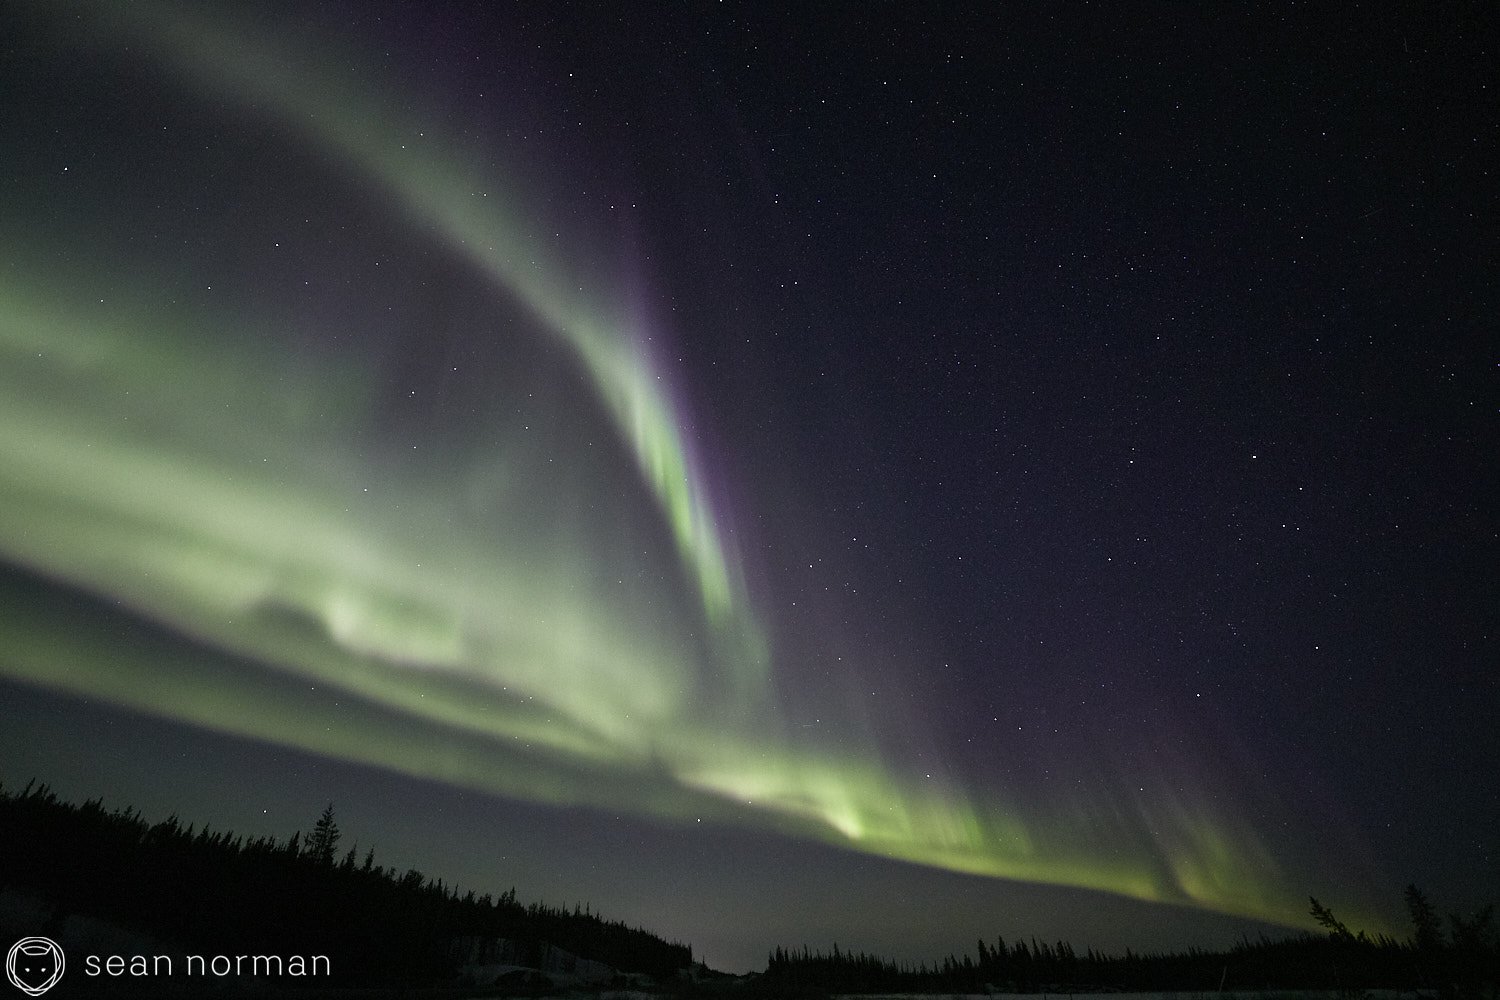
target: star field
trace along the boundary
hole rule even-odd
[[[1309,893],[1375,932],[1399,925],[1399,887],[1414,880],[1455,911],[1488,902],[1497,879],[1494,633],[1493,392],[1494,21],[1476,5],[1436,15],[1329,18],[1301,11],[793,11],[727,4],[648,16],[574,8],[260,3],[231,8],[78,2],[5,11],[0,227],[0,778],[283,835],[334,799],[346,829],[451,882],[577,900],[695,944],[712,965],[755,968],[773,945],[830,942],[926,959],[999,931],[1109,948],[1222,944],[1251,929],[1306,926]]]

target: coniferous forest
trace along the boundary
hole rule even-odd
[[[1108,955],[1058,942],[979,940],[975,955],[950,956],[938,964],[904,965],[860,952],[774,949],[763,975],[740,978],[687,972],[693,965],[692,949],[587,911],[517,902],[515,890],[477,897],[414,869],[400,871],[379,865],[373,852],[346,848],[331,804],[306,835],[249,838],[184,824],[176,815],[152,824],[130,809],[107,810],[97,799],[80,805],[64,802],[47,787],[30,784],[17,793],[0,788],[0,891],[46,901],[51,915],[31,934],[59,934],[70,916],[88,917],[182,950],[221,954],[316,954],[332,956],[332,974],[317,986],[436,986],[457,983],[461,966],[476,955],[475,942],[504,940],[515,964],[540,966],[550,948],[617,969],[616,985],[641,985],[623,974],[637,973],[676,995],[742,992],[755,996],[800,997],[868,993],[1258,992],[1272,990],[1322,990],[1353,998],[1377,988],[1457,1000],[1494,1000],[1500,980],[1500,948],[1492,905],[1470,917],[1442,915],[1415,885],[1404,890],[1413,932],[1403,940],[1350,930],[1331,910],[1312,898],[1310,912],[1326,933],[1243,941],[1226,951]],[[549,985],[540,977],[516,981],[511,992],[538,993]]]
[[[989,992],[1063,994],[1097,992],[1167,992],[1253,994],[1277,990],[1328,991],[1349,998],[1363,997],[1370,990],[1396,990],[1423,996],[1479,999],[1496,997],[1500,962],[1491,906],[1470,919],[1452,915],[1446,935],[1427,898],[1416,887],[1407,887],[1407,901],[1415,919],[1415,937],[1406,941],[1351,932],[1314,899],[1312,909],[1329,915],[1328,934],[1242,941],[1227,951],[1191,949],[1182,953],[1105,955],[1090,949],[1081,954],[1066,942],[1047,943],[1034,940],[978,942],[977,956],[948,957],[936,965],[904,966],[862,953],[775,950],[769,957],[767,979],[782,986],[785,993],[931,993],[968,994]]]
[[[332,975],[322,985],[428,984],[454,980],[473,939],[506,939],[522,960],[555,947],[629,973],[668,979],[693,962],[690,948],[585,911],[518,902],[514,888],[496,897],[463,892],[415,869],[400,871],[379,865],[373,851],[345,850],[331,805],[307,836],[249,838],[184,824],[175,815],[152,825],[131,809],[106,810],[98,800],[69,805],[45,786],[31,785],[14,794],[0,787],[0,893],[9,889],[48,901],[55,908],[47,926],[26,933],[57,934],[70,914],[103,920],[182,950],[212,954],[331,955]]]

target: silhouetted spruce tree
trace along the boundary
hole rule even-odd
[[[330,802],[321,815],[315,826],[312,834],[309,838],[305,849],[313,860],[330,866],[334,863],[336,848],[341,835],[334,817],[334,806]]]
[[[1327,929],[1332,937],[1343,940],[1353,940],[1354,936],[1344,924],[1334,915],[1330,909],[1322,904],[1314,897],[1310,897],[1310,913],[1319,925]]]
[[[1415,884],[1409,884],[1405,890],[1405,902],[1413,924],[1414,932],[1413,944],[1422,953],[1434,953],[1443,947],[1441,921],[1431,904]]]

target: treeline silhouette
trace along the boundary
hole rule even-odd
[[[100,799],[72,805],[34,781],[19,793],[0,788],[0,891],[14,888],[55,907],[46,925],[31,932],[58,937],[70,915],[90,916],[156,940],[164,948],[204,954],[328,955],[334,975],[323,986],[416,985],[451,981],[484,941],[507,940],[521,964],[539,966],[550,947],[668,983],[693,962],[690,948],[577,908],[518,903],[514,887],[497,897],[460,891],[415,869],[401,871],[376,864],[374,851],[339,850],[342,839],[331,804],[305,837],[298,831],[285,840],[184,826],[176,815],[152,825],[131,808],[105,809]],[[719,996],[729,988],[760,996],[809,997],[827,994],[1029,992],[1332,990],[1352,999],[1371,989],[1394,989],[1459,1000],[1496,1000],[1500,955],[1492,905],[1468,919],[1453,914],[1445,922],[1420,890],[1409,885],[1405,895],[1414,933],[1408,941],[1351,931],[1327,908],[1312,898],[1310,912],[1328,933],[1242,941],[1226,951],[1191,949],[1184,952],[1112,955],[1034,939],[978,941],[976,953],[932,963],[901,964],[860,952],[774,949],[764,974],[752,983],[674,983],[673,992]]]
[[[1446,935],[1436,911],[1417,887],[1408,885],[1405,897],[1415,932],[1409,941],[1352,932],[1315,898],[1310,912],[1329,932],[1324,935],[1301,934],[1282,939],[1244,940],[1226,951],[1192,949],[1178,953],[1106,955],[1090,949],[1080,954],[1067,942],[1012,941],[978,942],[977,956],[947,957],[941,963],[900,964],[862,952],[775,949],[769,956],[764,986],[775,996],[876,993],[980,993],[992,990],[1027,993],[1207,991],[1328,990],[1353,998],[1373,989],[1394,989],[1462,1000],[1495,999],[1500,978],[1500,953],[1491,905],[1470,918],[1450,916]]]
[[[333,975],[324,985],[417,984],[453,979],[478,940],[511,940],[520,955],[542,956],[550,946],[627,971],[668,979],[693,962],[690,948],[577,907],[571,909],[519,903],[513,888],[497,897],[464,893],[415,869],[402,871],[377,865],[373,850],[338,852],[341,836],[330,805],[305,839],[298,831],[285,840],[184,826],[176,815],[152,825],[130,808],[106,810],[99,799],[75,806],[34,781],[16,794],[0,789],[0,888],[26,892],[56,906],[48,926],[32,933],[57,934],[70,914],[90,916],[197,954],[328,955]]]

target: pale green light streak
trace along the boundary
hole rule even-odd
[[[538,533],[521,516],[501,510],[503,532],[475,523],[451,497],[452,484],[398,476],[379,482],[379,501],[365,501],[357,484],[371,475],[348,445],[366,390],[364,372],[306,372],[308,399],[339,401],[331,410],[288,400],[276,378],[287,359],[240,346],[259,340],[246,321],[169,315],[113,287],[107,308],[84,308],[67,276],[11,270],[0,276],[0,547],[8,559],[104,596],[215,649],[276,668],[265,675],[159,648],[146,653],[7,605],[0,672],[216,729],[539,801],[615,806],[679,820],[706,815],[953,870],[1090,888],[1300,923],[1300,894],[1285,892],[1261,845],[1208,810],[1175,803],[1128,824],[1088,810],[975,804],[958,786],[900,777],[867,744],[843,753],[795,741],[773,705],[768,650],[690,464],[678,421],[635,337],[546,266],[530,267],[536,238],[524,215],[474,200],[462,173],[437,151],[399,148],[417,128],[385,118],[346,86],[179,9],[132,24],[132,35],[208,84],[270,109],[398,195],[410,217],[437,231],[507,293],[519,297],[576,356],[654,498],[714,639],[704,648],[691,638],[699,628],[669,585],[619,594],[584,569],[597,555],[564,529]],[[334,715],[291,697],[307,681],[348,694],[350,710]],[[695,696],[707,682],[719,708],[709,713]],[[1154,844],[1141,830],[1167,831]]]
[[[369,707],[362,715],[309,722],[242,670],[197,671],[181,654],[132,657],[102,640],[59,636],[30,617],[8,628],[0,670],[13,676],[211,727],[540,801],[616,806],[679,819],[708,815],[959,871],[1101,889],[1148,900],[1175,900],[1280,920],[1293,912],[1256,874],[1222,826],[1183,806],[1156,825],[1182,832],[1165,865],[1151,860],[1151,848],[1065,815],[1017,807],[978,809],[955,787],[900,780],[865,751],[838,755],[791,741],[762,698],[704,717],[686,698],[703,666],[673,627],[636,628],[619,595],[591,593],[574,573],[545,586],[523,569],[530,556],[495,543],[478,550],[465,534],[437,545],[410,524],[452,514],[400,480],[383,484],[411,517],[394,521],[378,507],[351,514],[346,470],[279,483],[246,457],[271,455],[278,470],[320,447],[313,421],[286,414],[248,432],[242,415],[275,398],[243,376],[235,388],[188,362],[172,346],[204,331],[115,327],[93,311],[71,321],[66,303],[41,299],[38,280],[21,289],[0,285],[0,540],[9,558],[106,595],[205,643],[279,668],[284,674],[345,692]],[[114,363],[124,344],[178,360],[172,368]],[[173,433],[137,431],[161,407],[186,410]],[[411,720],[429,741],[401,736],[380,718]],[[222,456],[207,444],[238,432],[241,446]],[[578,557],[565,548],[548,550],[555,563]]]
[[[342,155],[400,198],[413,217],[431,226],[483,272],[530,307],[582,360],[601,399],[607,404],[642,473],[663,508],[681,554],[695,575],[704,607],[718,625],[740,617],[748,627],[736,630],[743,636],[755,631],[726,557],[710,507],[692,469],[671,403],[658,389],[658,375],[642,355],[640,334],[623,321],[606,319],[577,287],[558,279],[545,260],[545,242],[534,218],[504,204],[501,194],[478,196],[473,176],[443,157],[444,145],[418,120],[404,120],[387,105],[379,111],[339,78],[319,72],[314,65],[227,34],[189,10],[160,11],[143,26],[160,53],[178,62],[200,81],[252,106],[267,101],[282,121],[304,130],[309,139]]]

